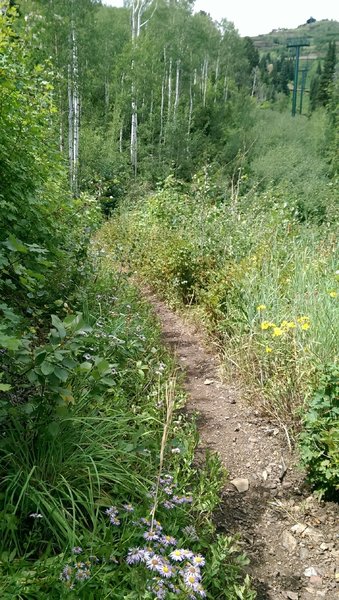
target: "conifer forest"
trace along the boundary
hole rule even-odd
[[[219,528],[216,516],[228,475],[218,453],[197,451],[200,419],[187,410],[188,396],[175,357],[163,341],[160,325],[144,292],[145,287],[199,330],[218,356],[223,381],[237,383],[244,401],[286,439],[309,493],[323,504],[339,502],[339,382],[338,378],[339,268],[337,239],[339,147],[339,22],[309,20],[293,31],[243,38],[227,18],[217,23],[205,12],[194,12],[194,0],[126,0],[123,8],[110,7],[97,0],[0,0],[0,600],[208,599],[246,600],[279,598],[259,593],[241,535]],[[296,79],[295,37],[304,40]]]

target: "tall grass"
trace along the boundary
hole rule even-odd
[[[299,429],[300,411],[317,381],[317,370],[336,360],[339,318],[338,309],[338,261],[335,219],[336,209],[334,185],[325,176],[325,161],[317,157],[316,133],[312,140],[312,160],[318,161],[318,182],[324,194],[319,199],[316,192],[308,211],[301,208],[305,198],[301,187],[307,184],[304,170],[298,193],[287,185],[288,173],[285,167],[286,184],[269,185],[262,189],[248,186],[234,203],[212,182],[195,183],[186,193],[171,180],[171,185],[139,202],[127,211],[124,207],[103,230],[102,236],[112,248],[119,248],[119,259],[137,271],[173,305],[190,307],[218,342],[226,371],[233,370],[245,380],[251,399],[256,401],[273,417],[294,429]],[[307,125],[302,122],[295,128],[302,142],[308,139]],[[266,329],[261,327],[263,319],[275,325]],[[324,212],[317,212],[317,200],[324,205]],[[282,135],[275,122],[273,135]],[[265,310],[258,310],[258,305],[265,305]],[[307,324],[297,321],[307,317]]]

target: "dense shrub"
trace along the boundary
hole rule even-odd
[[[332,497],[338,499],[339,485],[339,372],[338,367],[332,366],[324,369],[320,376],[317,390],[310,401],[305,415],[303,419],[303,431],[300,436],[299,441],[302,461],[308,472],[309,480],[321,496]]]

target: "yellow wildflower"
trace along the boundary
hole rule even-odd
[[[294,321],[291,321],[287,323],[287,326],[286,324],[287,329],[292,329],[296,327],[296,325]]]
[[[271,353],[272,352],[272,348],[270,346],[266,346],[265,350],[267,354],[268,353]]]
[[[307,316],[301,316],[297,318],[297,322],[301,324],[305,322],[307,322],[311,319]]]
[[[261,304],[257,306],[257,311],[262,311],[266,309],[266,305],[265,304]]]
[[[277,337],[282,335],[283,334],[283,330],[279,327],[274,327],[273,330],[273,337]]]
[[[337,292],[335,291],[331,291],[330,290],[329,295],[331,298],[336,298],[337,296]]]
[[[261,324],[261,328],[262,330],[266,330],[272,327],[275,327],[275,324],[267,321],[263,321]]]
[[[308,330],[310,328],[310,324],[308,322],[304,322],[301,326],[301,329],[304,330]]]

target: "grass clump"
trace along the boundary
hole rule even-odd
[[[21,386],[29,385],[24,401],[17,405],[11,404],[1,424],[2,434],[0,447],[2,535],[0,558],[1,580],[0,597],[13,599],[50,598],[155,598],[161,587],[163,597],[171,598],[175,587],[179,590],[175,597],[187,599],[196,587],[196,597],[222,598],[226,582],[230,598],[253,599],[254,595],[242,572],[246,562],[235,539],[215,535],[210,515],[218,503],[224,474],[216,456],[208,458],[205,469],[197,472],[192,463],[197,436],[193,423],[186,422],[179,410],[185,400],[173,377],[173,361],[160,346],[158,327],[148,308],[138,297],[124,275],[112,273],[112,260],[100,251],[97,264],[85,287],[77,289],[77,305],[68,304],[68,315],[64,318],[54,317],[52,329],[40,346],[29,349],[30,361],[26,360],[26,375],[21,371]],[[190,549],[184,564],[187,570],[195,556],[201,556],[205,565],[194,582],[187,582],[179,573],[176,561],[170,555],[176,548]],[[143,549],[143,560],[134,560],[135,548]],[[157,568],[149,563],[153,556],[160,556]],[[16,356],[18,372],[22,365]]]

